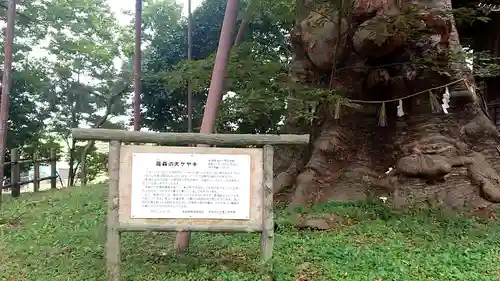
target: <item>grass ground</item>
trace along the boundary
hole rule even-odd
[[[287,281],[300,280],[392,280],[403,281],[434,280],[449,281],[456,280],[483,281],[500,279],[500,223],[450,217],[434,213],[397,214],[379,204],[332,204],[319,211],[335,211],[343,220],[331,231],[298,231],[289,226],[280,226],[275,239],[275,280]],[[77,188],[23,195],[19,200],[4,198],[0,246],[0,280],[67,281],[106,281],[104,268],[105,214],[105,187],[94,186],[85,189]],[[127,233],[122,236],[122,280],[152,281],[165,280],[193,281],[210,280],[263,280],[258,267],[259,254],[259,234],[193,234],[192,246],[187,254],[178,258],[172,251],[173,234]],[[286,215],[279,214],[279,222],[286,222]]]

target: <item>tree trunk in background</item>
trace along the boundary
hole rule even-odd
[[[93,147],[95,145],[95,141],[94,140],[90,140],[84,148],[81,154],[80,167],[80,178],[81,186],[86,186],[87,184],[87,174],[86,157],[88,153]]]
[[[364,101],[396,100],[384,104],[387,126],[378,126],[382,103],[363,103],[358,107],[343,105],[336,111],[336,101],[321,101],[317,103],[310,131],[310,144],[290,166],[288,170],[278,175],[275,180],[275,191],[280,191],[286,185],[293,185],[291,205],[304,205],[331,200],[346,201],[362,200],[371,197],[385,196],[397,207],[437,205],[453,208],[471,207],[477,210],[488,208],[500,201],[500,179],[499,134],[484,112],[475,93],[468,88],[473,82],[470,73],[466,73],[465,63],[451,54],[461,49],[453,18],[449,13],[440,13],[452,7],[447,0],[417,0],[413,1],[395,0],[360,0],[351,2],[346,0],[319,1],[299,0],[296,25],[291,34],[294,56],[291,65],[291,80],[297,83],[340,90],[346,98]],[[438,111],[445,88],[439,86],[466,78],[449,86],[450,102],[449,115]],[[426,92],[403,100],[404,116],[397,117],[398,99],[421,91]],[[433,58],[440,69],[417,64],[416,59]],[[440,103],[432,102],[431,96],[425,89],[440,87],[432,92]],[[293,119],[293,113],[288,118],[289,126],[300,128]],[[288,108],[295,113],[301,104]],[[386,173],[391,166],[393,171]]]
[[[500,13],[496,12],[488,15],[491,20],[486,23],[477,23],[470,36],[474,36],[473,43],[473,48],[475,52],[480,51],[488,51],[493,57],[497,58],[496,63],[500,65],[500,29],[498,28],[500,25]],[[500,101],[500,75],[495,77],[487,77],[483,78],[486,90],[486,101],[498,104]],[[496,117],[492,116],[490,117],[494,118]]]
[[[71,146],[69,154],[69,161],[68,184],[67,186],[70,187],[74,185],[74,181],[76,173],[76,170],[74,166],[75,162],[76,150],[76,142],[73,138],[71,141]]]
[[[227,67],[230,53],[234,27],[236,23],[238,10],[238,0],[228,0],[227,3],[217,52],[206,104],[200,131],[200,133],[206,133],[210,134],[214,132],[215,124],[217,113],[221,99],[224,82],[227,72]],[[176,240],[174,246],[177,252],[181,252],[189,247],[190,236],[190,232],[185,231],[177,232]],[[198,144],[198,146],[207,146]]]

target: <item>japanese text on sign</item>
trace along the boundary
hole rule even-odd
[[[250,155],[163,153],[134,153],[132,161],[132,187],[131,214],[132,218],[175,218],[184,219],[188,218],[211,219],[249,219],[250,207]]]

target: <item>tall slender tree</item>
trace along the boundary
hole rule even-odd
[[[10,0],[8,7],[6,32],[4,46],[4,63],[2,79],[0,105],[0,168],[0,180],[3,180],[3,173],[4,171],[3,166],[5,159],[6,144],[9,109],[9,98],[12,81],[12,66],[14,29],[16,10],[16,0]],[[0,185],[0,198],[2,189],[1,184]]]

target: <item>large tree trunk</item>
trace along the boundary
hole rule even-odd
[[[414,1],[394,0],[358,0],[353,3],[346,0],[317,1],[299,0],[296,26],[291,35],[294,53],[291,72],[293,82],[340,91],[345,98],[360,101],[358,107],[342,104],[340,112],[335,101],[323,100],[317,104],[312,124],[310,145],[290,167],[275,178],[275,191],[279,191],[286,185],[294,185],[291,205],[303,205],[330,200],[350,201],[366,199],[371,196],[384,196],[397,206],[404,207],[425,204],[446,206],[453,208],[469,207],[482,210],[500,202],[500,178],[499,135],[470,86],[473,82],[464,62],[453,55],[461,49],[453,18],[449,12],[451,5],[447,0],[418,0]],[[451,101],[449,113],[439,112],[430,97],[435,95],[439,103],[448,83]],[[403,98],[405,116],[397,117],[398,98]],[[384,104],[386,120],[380,118],[382,101],[393,100]],[[430,96],[426,89],[437,87]],[[422,62],[423,57],[432,59],[432,68],[429,60]],[[420,91],[425,93],[407,97]],[[386,173],[391,166],[392,172]]]

